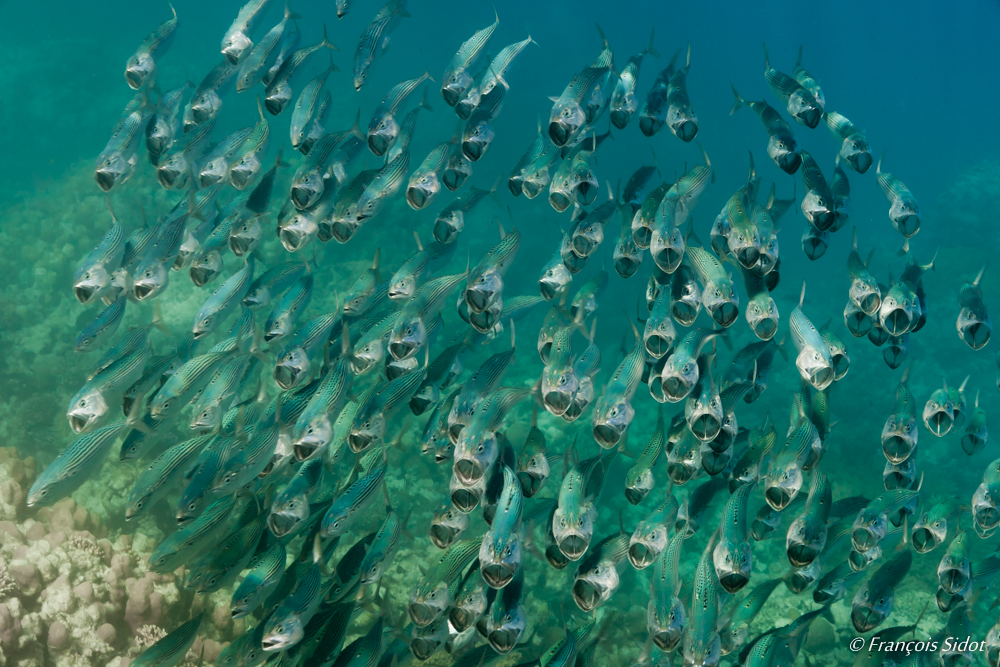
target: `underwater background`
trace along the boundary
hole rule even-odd
[[[920,202],[923,225],[908,247],[916,261],[935,265],[922,279],[929,311],[925,328],[911,337],[908,360],[893,371],[867,338],[853,338],[844,326],[851,230],[833,235],[824,257],[810,262],[798,246],[805,223],[796,203],[781,221],[781,284],[773,294],[782,317],[777,338],[791,349],[786,320],[806,282],[804,310],[817,326],[829,321],[850,351],[850,371],[829,392],[833,427],[822,462],[836,498],[883,493],[880,434],[905,368],[919,409],[943,381],[979,403],[991,420],[1000,408],[995,345],[972,351],[955,332],[959,287],[988,265],[980,283],[988,306],[1000,291],[996,222],[1000,186],[1000,89],[996,88],[1000,7],[997,2],[684,3],[516,2],[498,3],[499,26],[489,49],[533,37],[505,78],[509,86],[491,150],[476,164],[470,184],[486,190],[507,178],[570,78],[594,59],[603,46],[595,22],[606,35],[619,66],[646,46],[651,28],[660,58],[646,57],[636,89],[641,98],[676,50],[692,47],[688,92],[699,120],[698,140],[715,171],[692,216],[695,232],[706,243],[714,216],[745,179],[751,150],[765,192],[774,181],[779,198],[802,197],[802,182],[765,159],[766,134],[748,109],[730,116],[733,83],[748,100],[764,99],[781,108],[763,80],[763,41],[776,68],[790,72],[801,45],[804,63],[822,85],[828,104],[860,126],[887,170],[902,179]],[[203,610],[209,615],[187,661],[208,663],[253,624],[229,615],[231,588],[197,597],[172,576],[146,572],[147,555],[174,529],[174,494],[139,520],[124,521],[124,502],[140,471],[164,448],[189,437],[180,423],[142,461],[118,461],[117,448],[78,490],[51,508],[26,507],[25,494],[36,476],[76,438],[63,416],[65,405],[85,381],[97,354],[74,354],[74,339],[100,308],[78,304],[71,291],[75,270],[108,229],[107,197],[127,232],[169,210],[181,197],[160,187],[142,150],[135,175],[107,196],[93,182],[94,164],[122,110],[134,95],[122,79],[123,64],[146,34],[171,15],[165,2],[0,2],[0,347],[0,445],[4,446],[0,491],[0,665],[107,665],[134,658],[142,648]],[[458,120],[436,92],[447,64],[463,40],[495,19],[492,3],[414,0],[360,92],[351,85],[354,47],[380,4],[357,0],[339,21],[332,1],[296,0],[303,46],[321,40],[325,22],[338,70],[326,82],[333,101],[326,128],[347,130],[359,109],[362,127],[391,86],[429,71],[428,112],[421,112],[410,147],[410,174],[430,150],[453,135]],[[419,452],[425,416],[394,416],[386,438],[403,437],[388,453],[387,487],[393,506],[405,521],[400,550],[380,584],[402,630],[409,591],[441,553],[426,536],[433,512],[448,499],[449,466]],[[414,212],[399,192],[348,244],[314,242],[296,255],[315,264],[315,293],[304,318],[326,313],[379,253],[385,277],[417,250],[414,231],[427,243],[436,214],[459,193],[442,192],[430,207]],[[522,234],[520,250],[504,282],[505,295],[536,295],[538,277],[571,221],[544,200],[511,197],[502,181],[493,196],[475,208],[452,258],[436,274],[459,273],[486,253],[512,226]],[[219,61],[219,40],[240,8],[238,2],[175,0],[180,26],[170,50],[157,57],[162,90],[197,81]],[[653,264],[648,257],[627,281],[613,272],[611,256],[618,229],[608,228],[604,244],[574,281],[571,292],[604,267],[611,279],[599,296],[595,341],[603,354],[598,393],[633,340],[630,328]],[[704,159],[696,143],[682,143],[667,130],[647,139],[634,121],[601,145],[592,164],[600,184],[596,207],[642,164],[655,164],[668,182]],[[501,664],[524,663],[588,618],[570,598],[573,566],[561,571],[525,554],[527,642]],[[938,439],[920,425],[921,507],[947,497],[968,502],[997,451],[993,441],[970,457],[959,446],[960,431]],[[654,432],[659,406],[640,385],[626,449],[609,474],[599,504],[594,540],[634,527],[662,496],[666,475],[642,506],[632,507],[621,492],[626,471]],[[872,172],[850,173],[852,214],[863,256],[874,249],[871,272],[886,284],[903,271],[902,238],[888,222],[888,205]],[[603,628],[595,664],[631,665],[641,658],[651,572],[624,568],[619,591],[600,611],[617,619]],[[915,558],[887,625],[912,624],[926,607],[915,636],[925,639],[940,631],[948,617],[933,604],[941,549]],[[269,265],[291,259],[272,232],[301,156],[288,145],[288,111],[270,121],[269,166],[280,148],[291,169],[279,169],[260,251]],[[796,664],[850,665],[850,597],[832,606],[833,621],[816,620]],[[793,363],[778,357],[761,400],[739,407],[739,424],[753,428],[769,413],[782,437],[799,379]],[[182,334],[221,279],[199,290],[181,271],[157,301],[166,329]],[[541,304],[516,323],[517,355],[502,384],[530,388],[544,369],[533,344],[549,304]],[[589,414],[569,425],[539,409],[538,421],[553,455],[574,445],[581,458],[597,455]],[[754,623],[751,637],[818,607],[807,593],[795,596],[780,586]],[[773,538],[754,544],[754,585],[790,570],[781,542],[788,517]],[[227,93],[215,136],[257,122],[256,88],[249,94]],[[823,126],[813,130],[792,123],[798,143],[830,174],[839,145]],[[998,616],[992,606],[1000,591],[986,583],[968,603],[971,636],[982,641]],[[725,503],[717,497],[681,558],[688,582]],[[720,374],[736,351],[756,339],[741,317],[718,345]],[[526,399],[506,418],[506,435],[518,447],[528,432],[533,406]],[[466,325],[460,320],[449,296],[431,358]],[[466,374],[509,343],[506,333],[462,358]],[[970,561],[992,555],[998,539],[976,537],[965,511]],[[153,307],[131,304],[119,332],[152,322]],[[351,531],[355,537],[377,529],[383,517],[377,501]],[[351,624],[347,642],[365,633],[380,611],[367,606]],[[298,86],[326,69],[325,53],[306,62]],[[559,457],[541,497],[556,497],[563,464]],[[280,20],[280,4],[274,0],[256,34]],[[161,353],[172,345],[165,332],[152,331],[153,348]],[[382,164],[365,150],[351,171]],[[227,254],[223,276],[232,275],[243,262]],[[477,509],[469,536],[486,530]],[[442,649],[427,664],[453,664]],[[666,404],[667,420],[684,406]],[[693,486],[673,489],[681,500]],[[712,327],[704,312],[697,326]]]

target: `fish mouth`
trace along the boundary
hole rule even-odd
[[[81,304],[87,304],[94,298],[98,291],[94,286],[86,284],[78,284],[73,287],[73,294]]]
[[[913,448],[908,440],[898,435],[894,435],[885,439],[883,443],[883,452],[887,460],[891,463],[897,465],[906,461],[912,454]]]
[[[514,578],[514,569],[504,564],[490,564],[481,568],[481,573],[484,580],[490,588],[499,589],[504,588]]]
[[[558,550],[567,558],[572,561],[577,561],[582,557],[589,547],[589,540],[580,535],[571,535],[562,539],[558,544]]]
[[[881,294],[873,292],[865,295],[860,301],[858,305],[865,315],[872,316],[877,313],[881,305]]]
[[[124,75],[128,85],[134,90],[138,90],[142,87],[145,78],[146,72],[137,68],[128,68]]]
[[[456,532],[451,529],[439,524],[432,524],[429,531],[430,539],[438,549],[446,549],[453,543],[457,536]]]
[[[393,341],[388,344],[388,350],[393,358],[397,361],[403,361],[413,356],[417,352],[418,346],[412,343],[405,341]]]
[[[822,118],[823,114],[819,108],[810,108],[799,112],[795,117],[805,125],[811,129],[815,129]]]
[[[739,314],[738,307],[734,304],[730,302],[724,302],[717,305],[711,312],[712,318],[716,323],[725,328],[732,326],[735,322]]]
[[[873,318],[862,311],[858,311],[845,315],[845,325],[853,337],[860,338],[865,336],[872,330],[873,324]]]
[[[430,203],[429,193],[423,188],[414,186],[407,188],[405,196],[410,206],[416,210],[420,210]]]
[[[116,173],[103,170],[97,170],[95,173],[95,179],[102,191],[107,192],[113,188],[116,182],[118,175]]]
[[[472,312],[478,314],[483,312],[488,308],[495,293],[493,290],[484,290],[473,288],[466,289],[465,298],[466,302]]]
[[[689,429],[696,438],[702,442],[708,442],[713,440],[718,434],[721,429],[721,424],[717,418],[709,414],[704,414],[696,417],[689,422]]]
[[[141,301],[146,298],[156,290],[157,286],[147,283],[133,283],[133,292],[136,299]]]
[[[520,632],[504,629],[499,629],[489,633],[487,641],[492,648],[498,653],[504,654],[509,652],[516,646],[521,634]]]
[[[441,89],[441,95],[444,100],[449,106],[454,107],[457,105],[462,95],[465,91],[450,86],[446,84]]]
[[[557,212],[562,213],[570,206],[571,202],[568,196],[561,192],[551,192],[548,199],[550,204]]]
[[[846,375],[849,369],[850,361],[846,355],[842,354],[833,354],[831,357],[832,364],[831,364],[834,376],[834,380],[838,381]]]
[[[500,311],[487,309],[480,313],[470,313],[469,322],[479,333],[485,334],[496,325],[499,319]]]
[[[441,640],[436,636],[430,636],[426,637],[416,637],[411,639],[409,646],[415,658],[421,661],[427,660],[442,644]]]
[[[741,572],[730,572],[719,577],[719,583],[728,593],[733,594],[741,590],[749,581],[749,576]]]
[[[819,554],[819,551],[805,544],[793,544],[787,548],[786,553],[789,560],[792,565],[797,568],[805,567],[813,563]]]
[[[873,629],[882,623],[884,619],[881,615],[871,608],[865,607],[855,607],[851,613],[851,621],[856,630],[861,633],[865,633]]]
[[[624,494],[629,503],[634,506],[639,504],[649,493],[650,489],[639,487],[625,487]]]
[[[300,369],[294,368],[284,365],[279,365],[275,367],[273,375],[275,381],[282,389],[287,390],[291,389],[296,385],[297,381],[301,375]]]
[[[461,150],[464,156],[472,162],[476,162],[482,157],[486,150],[488,144],[478,141],[472,140],[468,140],[461,143]]]
[[[610,113],[610,121],[618,130],[625,129],[631,118],[631,114],[622,110],[615,110]]]
[[[776,159],[777,166],[788,174],[791,175],[795,174],[801,165],[802,160],[800,152],[794,151],[796,152],[788,152],[781,155]]]
[[[698,133],[698,125],[693,121],[689,119],[676,124],[671,127],[672,132],[685,143],[692,141]]]
[[[343,221],[336,221],[331,225],[330,230],[331,237],[339,243],[344,244],[351,240],[360,225]]]
[[[903,308],[897,308],[890,311],[885,317],[881,318],[881,328],[887,332],[890,336],[900,336],[908,332],[912,326],[913,318]]]
[[[454,465],[454,473],[461,483],[467,486],[471,486],[481,480],[485,474],[485,468],[480,462],[474,459],[463,458],[456,461]]]
[[[559,121],[551,121],[548,127],[548,134],[553,144],[557,147],[562,147],[566,145],[572,135],[574,128],[571,127]]]
[[[953,595],[960,594],[962,590],[969,582],[969,575],[961,569],[957,568],[948,568],[938,576],[941,588],[946,592]]]
[[[162,165],[157,169],[156,174],[157,180],[164,189],[172,189],[178,178],[183,173],[179,170],[166,165]]]
[[[242,257],[251,252],[256,245],[258,239],[250,237],[236,236],[230,236],[229,241],[229,246],[232,252],[238,257]]]
[[[691,480],[694,474],[694,470],[689,466],[682,462],[672,462],[668,464],[667,471],[668,477],[677,485],[682,485]]]
[[[859,552],[865,552],[869,551],[877,546],[879,541],[877,536],[871,531],[866,528],[859,528],[852,531],[851,538],[854,549]]]
[[[811,235],[802,239],[802,249],[807,258],[813,261],[817,260],[824,256],[828,248],[828,243],[825,237],[821,233],[816,235]]]
[[[937,437],[942,437],[951,431],[954,424],[954,418],[947,412],[943,410],[938,410],[925,417],[925,424],[929,430],[933,432]]]
[[[941,542],[937,538],[934,532],[927,528],[922,526],[917,526],[912,530],[911,537],[911,542],[915,551],[920,554],[928,553],[937,547]]]
[[[762,541],[768,538],[776,529],[776,528],[765,522],[755,518],[751,525],[750,532],[755,541]]]
[[[747,269],[752,269],[757,263],[760,256],[759,250],[753,246],[749,246],[742,249],[737,253],[737,259],[742,266]]]
[[[279,115],[287,103],[287,99],[283,97],[267,97],[265,100],[264,105],[268,112],[273,116]]]
[[[555,569],[560,570],[564,569],[569,564],[570,560],[563,553],[557,545],[549,545],[545,551],[545,558],[549,565]]]
[[[1000,509],[989,505],[974,508],[974,518],[977,525],[987,531],[991,530],[1000,524]]]
[[[962,337],[965,343],[974,350],[980,350],[989,342],[991,335],[991,327],[983,322],[976,322],[965,328],[962,332]]]
[[[697,317],[698,309],[690,304],[682,301],[675,301],[671,307],[671,313],[673,318],[680,324],[685,327],[691,326]]]
[[[668,401],[675,403],[680,401],[687,397],[693,387],[683,379],[675,376],[671,376],[662,380],[662,388],[664,395]]]
[[[512,195],[516,197],[521,195],[523,191],[524,180],[523,177],[517,176],[511,176],[508,180],[508,188]]]
[[[235,65],[239,64],[246,49],[245,47],[235,45],[231,45],[222,49],[221,53],[230,64]]]
[[[544,184],[541,182],[537,182],[533,180],[526,180],[523,183],[522,188],[523,194],[529,199],[534,199],[540,194]]]
[[[672,652],[679,646],[683,635],[672,628],[667,629],[651,634],[652,642],[661,650],[665,652]]]
[[[465,609],[456,606],[451,608],[448,614],[449,621],[456,631],[459,633],[463,632],[472,626],[478,620],[478,615],[471,613]]]
[[[390,139],[387,137],[380,134],[370,134],[367,138],[367,144],[372,153],[378,156],[384,155],[390,146]]]
[[[702,453],[702,467],[711,475],[716,475],[723,471],[728,464],[732,459],[732,453],[724,449],[722,452],[715,451],[712,447],[716,441],[709,442],[710,450]]]
[[[623,430],[613,425],[604,423],[593,426],[593,435],[599,446],[605,449],[609,449],[617,445],[621,439]]]
[[[312,237],[310,235],[298,230],[289,228],[282,228],[279,233],[279,239],[285,249],[290,252],[295,252],[306,246]]]
[[[962,436],[961,443],[963,450],[967,455],[971,456],[981,451],[985,444],[985,440],[972,433],[967,433]]]
[[[297,461],[302,462],[310,458],[320,447],[320,443],[311,441],[301,441],[293,445],[293,454]]]
[[[622,277],[627,279],[635,274],[639,267],[639,262],[631,257],[626,256],[624,257],[620,257],[614,260],[614,265],[617,273]]]
[[[451,499],[452,503],[459,511],[467,514],[473,511],[479,505],[480,498],[473,489],[465,488],[457,488],[451,492]]]
[[[323,190],[299,185],[292,188],[290,193],[290,197],[294,206],[299,210],[305,210],[312,206],[322,194]]]
[[[472,113],[478,107],[478,103],[474,104],[469,98],[464,98],[453,104],[456,115],[462,120],[468,120]]]
[[[667,273],[672,273],[677,270],[684,256],[684,248],[679,248],[668,246],[653,254],[653,259],[658,268]]]
[[[644,569],[652,564],[656,559],[659,554],[650,549],[648,546],[640,542],[638,542],[629,546],[628,556],[630,563],[637,569]],[[628,489],[625,494],[628,495]]]
[[[639,122],[640,131],[647,137],[651,137],[660,131],[664,125],[666,121],[653,116],[645,115],[639,118]]]
[[[300,517],[282,512],[270,514],[267,519],[268,526],[272,533],[277,537],[282,537],[291,534],[300,523]]]
[[[648,354],[656,359],[660,359],[669,352],[672,347],[673,340],[667,337],[656,334],[652,334],[644,341],[644,346]]]
[[[572,595],[575,602],[580,609],[585,612],[589,612],[593,610],[600,604],[602,596],[600,591],[597,586],[585,579],[580,579],[573,583]]]
[[[632,238],[635,245],[641,249],[648,249],[651,243],[652,231],[650,227],[643,225],[635,227],[632,231]]]
[[[447,221],[437,220],[434,225],[433,236],[435,240],[442,244],[446,245],[454,243],[461,231]]]
[[[539,281],[539,287],[540,295],[547,301],[551,301],[561,294],[566,286],[553,280],[544,279],[544,278]]]
[[[370,433],[362,432],[360,433],[351,433],[348,438],[348,443],[352,452],[356,454],[363,452],[373,444],[376,439],[375,435]]]
[[[796,595],[800,594],[806,590],[816,579],[808,575],[810,574],[797,571],[793,571],[787,582],[789,589]]]
[[[441,608],[428,604],[416,602],[412,603],[407,606],[407,614],[416,627],[426,627],[440,616],[443,610]]]
[[[93,420],[95,418],[91,416],[84,416],[77,414],[69,414],[68,419],[69,423],[74,433],[79,434],[86,430]]]
[[[895,220],[897,228],[906,238],[910,238],[918,232],[921,224],[921,221],[919,216],[915,214],[906,214],[899,217]]]
[[[768,319],[764,319],[754,323],[753,330],[756,336],[765,342],[773,338],[777,331],[779,325],[774,320]]]
[[[965,597],[960,594],[950,594],[943,589],[939,589],[935,595],[935,601],[940,611],[946,613],[951,611],[965,601]]]
[[[770,507],[777,511],[782,511],[789,505],[797,494],[781,486],[775,486],[765,489],[765,499]]]
[[[598,189],[597,185],[593,184],[588,181],[583,181],[577,185],[574,189],[575,198],[577,202],[584,206],[592,204],[596,197]]]
[[[210,282],[217,276],[219,272],[212,269],[192,266],[189,270],[189,275],[193,284],[197,287],[202,287]]]
[[[544,395],[543,400],[546,408],[553,414],[559,416],[567,411],[572,401],[570,396],[564,393],[556,391],[550,391]]]
[[[848,161],[851,165],[858,173],[862,174],[866,173],[873,163],[873,157],[870,152],[866,151],[855,155]]]
[[[834,373],[832,368],[825,366],[809,370],[809,382],[816,388],[821,390],[824,389],[832,383],[834,378]]]

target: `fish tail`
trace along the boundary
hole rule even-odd
[[[326,24],[324,22],[323,31],[323,39],[320,46],[322,46],[335,51],[339,51],[338,47],[329,40],[328,37]]]
[[[731,115],[735,114],[741,107],[745,105],[745,102],[735,87],[735,85],[731,83],[731,87],[734,94],[735,100],[734,104],[730,112],[730,116]]]
[[[655,49],[653,44],[654,40],[655,26],[651,31],[650,37],[646,48],[644,51],[644,55],[651,55],[655,57],[660,57],[660,53]]]

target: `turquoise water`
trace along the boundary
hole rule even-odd
[[[471,186],[488,189],[510,173],[571,76],[592,62],[602,47],[595,23],[605,31],[619,68],[646,45],[651,27],[660,58],[646,57],[637,88],[640,101],[675,51],[692,45],[688,91],[699,120],[698,140],[715,172],[693,213],[694,229],[707,244],[712,220],[746,176],[748,150],[754,154],[764,196],[774,181],[779,198],[802,197],[802,178],[785,175],[765,156],[766,134],[748,109],[731,116],[731,81],[749,101],[763,99],[788,116],[763,79],[763,41],[776,68],[790,73],[801,44],[804,65],[821,82],[829,109],[845,114],[866,133],[875,158],[906,184],[920,202],[923,226],[909,244],[915,261],[936,265],[922,280],[929,308],[926,327],[911,335],[908,361],[896,371],[885,366],[880,349],[848,334],[841,318],[850,281],[845,268],[852,238],[849,227],[834,235],[823,258],[809,262],[798,245],[805,225],[796,203],[780,222],[781,284],[773,294],[782,318],[776,339],[792,348],[787,323],[805,281],[805,313],[818,326],[829,320],[850,351],[851,371],[829,391],[832,430],[822,464],[837,499],[859,494],[873,498],[884,491],[879,435],[904,368],[919,411],[943,379],[955,388],[969,375],[965,396],[993,416],[999,408],[993,345],[974,352],[955,335],[959,288],[993,258],[993,204],[1000,191],[1000,133],[992,117],[1000,98],[995,86],[997,3],[850,3],[822,9],[792,2],[734,8],[725,3],[672,6],[512,2],[496,7],[500,22],[487,53],[531,35],[533,40],[506,75],[510,88],[494,127],[497,138],[465,186],[414,212],[400,192],[347,245],[314,242],[295,256],[314,263],[315,289],[303,320],[329,311],[380,250],[383,280],[415,252],[414,231],[427,245],[436,213]],[[123,81],[124,63],[147,33],[171,15],[166,4],[106,2],[97,7],[60,1],[42,9],[24,4],[0,3],[0,41],[8,58],[0,73],[0,179],[2,283],[0,433],[21,459],[35,458],[39,472],[75,439],[63,413],[100,353],[74,354],[76,335],[101,309],[77,303],[71,290],[75,269],[110,225],[104,195],[93,181],[94,164],[132,92]],[[410,148],[410,175],[430,150],[453,135],[458,120],[437,92],[446,65],[462,41],[494,19],[489,3],[412,2],[359,93],[350,85],[355,45],[380,5],[358,0],[339,21],[332,2],[293,2],[304,46],[320,41],[325,22],[339,70],[326,82],[333,98],[326,131],[346,130],[360,107],[361,129],[392,85],[427,72],[437,81],[424,84],[432,111],[421,111]],[[451,466],[420,455],[420,435],[427,416],[412,417],[405,409],[390,420],[388,438],[402,431],[401,444],[389,450],[387,484],[392,505],[405,521],[399,552],[381,583],[398,634],[407,636],[405,604],[423,569],[441,555],[426,537],[433,510],[447,499]],[[501,181],[496,194],[475,209],[447,265],[435,269],[436,275],[457,273],[480,259],[501,237],[495,221],[521,232],[521,247],[505,281],[504,295],[536,295],[538,275],[570,225],[569,213],[558,214],[541,197],[513,198]],[[140,463],[117,461],[117,446],[72,498],[99,518],[87,524],[96,538],[143,535],[158,544],[175,528],[174,511],[180,483],[140,522],[124,522],[124,503],[139,471],[168,446],[190,436],[182,419]],[[619,229],[611,222],[599,250],[573,282],[573,291],[603,267],[612,275],[598,302],[595,342],[603,353],[597,395],[632,341],[628,322],[654,265],[647,253],[638,274],[626,280],[614,273],[611,254]],[[219,41],[240,7],[235,3],[175,3],[180,25],[170,50],[157,56],[162,90],[200,79],[220,60]],[[647,139],[634,120],[598,149],[592,164],[600,185],[594,207],[654,155],[662,177],[670,182],[703,159],[698,145],[682,143],[666,129]],[[517,661],[527,661],[587,619],[569,595],[575,565],[557,572],[531,552],[525,555],[527,629]],[[655,430],[657,404],[640,385],[625,452],[611,469],[601,497],[593,541],[635,526],[663,496],[667,478],[664,459],[656,462],[657,488],[638,508],[626,503],[622,490],[625,472]],[[921,424],[917,469],[924,474],[919,514],[943,497],[969,502],[995,452],[992,441],[972,457],[961,451],[958,431],[937,439]],[[633,664],[646,641],[645,612],[652,569],[638,572],[626,564],[618,592],[601,610],[604,633],[595,653],[597,664]],[[849,170],[852,215],[863,257],[874,248],[871,270],[885,284],[902,273],[901,236],[891,227],[873,169],[863,176]],[[915,556],[912,569],[897,591],[895,609],[880,629],[913,623],[929,600],[917,637],[932,637],[948,619],[933,602],[942,547]],[[154,353],[165,354],[187,330],[206,297],[242,264],[229,253],[222,276],[200,290],[178,271],[156,303],[169,333],[151,332]],[[168,211],[184,194],[162,190],[141,148],[135,175],[108,195],[126,234]],[[259,257],[269,266],[291,258],[272,233],[300,155],[289,146],[289,108],[270,121],[269,166],[280,148],[292,168],[278,170]],[[205,599],[176,590],[155,624],[168,632],[200,610],[216,610],[202,632],[220,645],[233,640],[251,623],[226,622],[229,592]],[[801,383],[794,367],[779,356],[761,400],[737,408],[740,426],[755,427],[770,413],[782,445],[791,402]],[[573,443],[581,458],[597,455],[589,412],[570,425],[540,409],[539,424],[556,459],[541,497],[557,496],[564,453]],[[848,615],[856,585],[833,609],[834,624],[819,620],[801,652],[815,665],[849,664],[848,642],[857,635]],[[517,356],[502,384],[530,388],[544,369],[532,345],[549,304],[541,304],[517,323]],[[63,645],[34,653],[56,616],[42,610],[38,592],[19,592],[21,614],[40,613],[27,647],[3,646],[10,660],[66,663]],[[816,607],[808,592],[794,597],[780,586],[750,630],[750,638]],[[213,138],[256,123],[257,86],[249,93],[227,92]],[[754,544],[754,574],[747,589],[790,570],[780,543],[791,516],[772,539]],[[813,130],[789,121],[796,138],[830,178],[838,144],[822,125]],[[725,502],[718,496],[682,556],[683,579],[689,583]],[[990,607],[997,594],[984,582],[968,603],[972,638],[983,640],[996,619]],[[742,314],[718,348],[720,376],[735,352],[755,339],[742,317],[747,297],[736,277]],[[120,629],[115,640],[85,659],[97,665],[138,653],[138,635]],[[448,297],[430,358],[467,327],[454,309],[457,292]],[[976,537],[968,511],[950,523],[947,544],[960,524],[968,534],[971,561],[993,554],[996,540]],[[528,433],[531,399],[516,405],[502,428],[517,449]],[[31,548],[30,522],[40,520],[51,534],[53,520],[21,500],[10,515]],[[462,357],[466,375],[507,345],[507,333]],[[336,553],[382,523],[382,503],[375,502]],[[129,305],[119,333],[153,321],[149,302]],[[327,65],[317,53],[294,79],[296,92]],[[375,607],[369,605],[349,628],[348,641],[370,629]],[[988,267],[981,282],[988,306],[1000,287],[996,270]],[[276,0],[253,32],[256,41],[281,17]],[[348,172],[381,167],[382,160],[364,150]],[[103,621],[121,626],[127,611],[109,600]],[[487,530],[478,508],[465,538]],[[708,476],[672,490],[680,502]],[[102,574],[78,567],[71,585]],[[279,393],[268,372],[263,375],[268,399]],[[751,517],[764,500],[758,489],[749,504]],[[62,623],[91,627],[68,611]],[[219,196],[220,207],[236,194],[228,187]],[[667,423],[683,404],[666,404]],[[9,570],[16,559],[12,545],[4,555]],[[358,397],[373,378],[367,375],[354,390]],[[595,124],[599,134],[607,129],[607,114]],[[450,664],[441,649],[430,661]],[[541,527],[531,539],[544,549]],[[712,326],[704,313],[697,326]]]

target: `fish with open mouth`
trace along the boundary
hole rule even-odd
[[[777,111],[765,101],[747,101],[743,99],[733,84],[732,88],[735,98],[735,103],[729,115],[735,114],[741,107],[746,106],[756,113],[764,126],[769,138],[767,148],[768,155],[776,165],[786,173],[791,175],[796,173],[802,163],[802,156],[790,127]]]
[[[812,129],[816,128],[825,115],[823,104],[818,101],[811,91],[796,79],[773,68],[770,64],[766,43],[763,48],[765,61],[765,80],[775,96],[785,103],[788,112],[797,122]]]
[[[963,284],[959,293],[960,311],[957,319],[956,326],[960,338],[973,350],[980,350],[989,342],[992,331],[992,321],[984,300],[980,284],[985,266],[972,282]]]
[[[173,17],[160,25],[144,39],[136,51],[126,63],[125,76],[126,81],[132,90],[139,90],[146,86],[155,85],[158,70],[154,56],[158,50],[161,55],[169,49],[173,41],[178,22],[176,10],[171,6]]]
[[[638,103],[635,91],[642,62],[647,55],[660,56],[653,46],[654,30],[651,30],[649,41],[645,49],[641,52],[631,57],[619,73],[610,99],[610,116],[612,124],[619,129],[625,129],[638,108]]]
[[[894,228],[908,240],[920,231],[921,219],[919,205],[915,197],[906,185],[891,173],[881,171],[882,159],[881,157],[876,170],[878,183],[890,206],[888,216]]]

